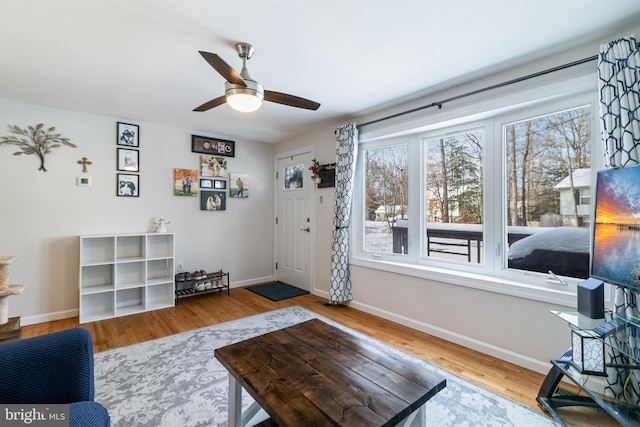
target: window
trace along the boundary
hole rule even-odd
[[[588,278],[589,258],[589,231],[588,227],[591,208],[589,195],[591,180],[591,106],[587,105],[506,124],[503,128],[503,144],[506,149],[506,218],[509,249],[506,263],[511,268],[546,273],[550,271],[558,275],[583,278]]]
[[[286,166],[284,169],[284,176],[283,183],[284,189],[294,189],[303,188],[304,181],[303,180],[303,174],[304,164],[296,164],[298,165]]]
[[[581,279],[588,276],[589,258],[589,226],[591,222],[591,185],[596,168],[592,164],[593,114],[596,97],[592,79],[584,79],[578,84],[566,85],[580,94],[558,96],[557,89],[532,93],[529,100],[509,107],[507,96],[496,101],[497,106],[484,112],[466,108],[467,120],[449,111],[446,119],[439,124],[436,117],[429,117],[422,125],[415,117],[404,129],[396,123],[388,137],[379,128],[369,134],[361,132],[358,178],[354,200],[354,236],[357,243],[353,245],[353,263],[468,286],[474,286],[537,298],[536,289],[551,289],[550,301],[562,292],[570,292]]]
[[[588,188],[581,188],[577,190],[578,192],[578,196],[576,201],[577,205],[590,206],[591,202],[591,191],[590,187]]]
[[[483,217],[483,182],[482,178],[483,142],[483,133],[480,129],[445,135],[440,135],[424,139],[424,160],[425,180],[424,193],[426,237],[424,254],[429,257],[481,263],[481,247],[483,239],[482,221]]]
[[[407,253],[407,229],[406,222],[408,211],[408,154],[406,144],[369,149],[364,151],[365,165],[365,229],[364,248],[365,252],[382,253]]]

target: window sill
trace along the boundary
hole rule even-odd
[[[365,259],[352,257],[349,261],[351,265],[379,270],[429,280],[491,292],[542,302],[556,304],[571,308],[576,308],[576,293],[569,288],[558,285],[558,289],[550,289],[511,280],[483,275],[440,268],[395,262]]]

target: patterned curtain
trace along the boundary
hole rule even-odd
[[[602,139],[604,146],[605,166],[614,168],[635,165],[640,163],[640,67],[640,58],[636,40],[634,36],[613,41],[606,45],[602,45],[600,51],[598,69],[600,100],[600,112],[602,123]]]
[[[602,139],[606,166],[612,168],[631,166],[640,164],[640,55],[635,37],[630,35],[601,46],[598,65],[598,73],[600,100],[600,113],[602,126]],[[623,399],[631,404],[640,405],[640,371],[617,367],[608,369],[608,382],[607,393],[618,399]],[[617,287],[615,291],[614,310],[616,315],[623,318],[638,317],[637,301],[639,294],[624,287]],[[611,337],[614,346],[638,346],[636,336],[621,336],[622,332]],[[629,366],[630,362],[627,357],[607,346],[611,363],[620,366]]]
[[[330,302],[334,304],[344,303],[352,299],[351,284],[349,270],[349,225],[350,221],[353,187],[357,154],[358,130],[355,123],[350,123],[338,128],[336,132],[336,149],[337,159],[335,189],[334,223],[331,265],[330,296]]]

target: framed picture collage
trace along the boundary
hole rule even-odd
[[[140,193],[140,148],[139,126],[134,124],[121,122],[117,122],[116,153],[116,196],[121,197],[139,197]]]
[[[174,169],[174,186],[173,191],[175,196],[184,196],[199,197],[200,210],[207,211],[226,211],[227,198],[247,198],[249,194],[248,179],[248,174],[242,173],[229,172],[229,159],[235,157],[235,141],[196,135],[192,135],[191,144],[191,152],[198,154],[197,169]]]

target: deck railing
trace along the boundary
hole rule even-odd
[[[430,223],[427,224],[426,241],[426,252],[428,257],[433,252],[466,257],[468,262],[471,262],[475,254],[477,264],[481,262],[481,257],[483,237],[482,224],[452,224]],[[399,253],[406,254],[408,247],[408,229],[406,220],[400,220],[392,227],[393,241],[393,253]],[[530,227],[509,227],[508,234],[508,243],[509,245],[532,234],[536,231]]]

